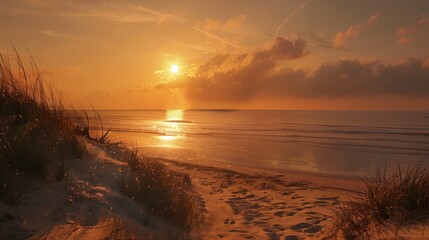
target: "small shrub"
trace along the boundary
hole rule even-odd
[[[423,167],[421,163],[411,163],[407,168],[401,168],[399,164],[396,169],[392,174],[387,174],[386,169],[382,172],[378,167],[375,175],[365,180],[366,190],[365,194],[341,205],[339,210],[336,213],[330,227],[330,234],[332,237],[340,235],[346,239],[368,239],[374,234],[384,234],[385,229],[379,227],[384,226],[388,223],[395,225],[397,229],[407,225],[423,222],[429,219],[429,168]]]

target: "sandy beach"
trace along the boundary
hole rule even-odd
[[[204,208],[205,222],[191,235],[191,239],[284,239],[288,240],[305,239],[328,239],[326,228],[335,210],[342,201],[346,201],[361,193],[364,186],[362,181],[357,179],[298,173],[273,174],[247,169],[234,168],[233,170],[160,159],[172,169],[189,173],[199,198],[199,205]],[[142,206],[120,194],[117,183],[123,169],[124,164],[107,156],[101,147],[92,146],[93,157],[74,163],[67,182],[51,182],[40,184],[19,207],[12,208],[5,205],[0,206],[1,228],[9,239],[165,239],[169,228],[161,219],[153,216]],[[411,227],[391,238],[387,237],[381,239],[425,239],[424,227]]]
[[[231,170],[169,161],[170,166],[189,172],[198,191],[201,195],[201,201],[207,212],[207,223],[198,237],[205,239],[318,239],[326,237],[323,229],[340,201],[345,200],[353,194],[358,194],[363,184],[356,179],[336,178],[299,173],[287,173],[280,175],[258,172],[246,169]]]
[[[163,160],[172,169],[189,172],[196,190],[200,196],[199,204],[205,209],[206,221],[192,237],[196,239],[318,239],[325,237],[324,226],[341,200],[346,199],[352,194],[358,193],[362,185],[354,179],[336,179],[295,173],[280,175],[273,175],[244,169],[234,170]],[[8,221],[7,231],[12,239],[152,239],[162,239],[167,227],[160,219],[152,216],[140,205],[119,193],[117,183],[123,164],[105,155],[101,148],[93,147],[97,153],[93,158],[85,159],[75,164],[66,183],[47,183],[40,186],[17,208],[2,208],[2,212],[13,217],[13,221]]]
[[[376,1],[254,0],[228,1],[62,0],[17,0],[0,2],[0,240],[304,240],[398,240],[429,239],[429,43],[429,1],[380,0]]]

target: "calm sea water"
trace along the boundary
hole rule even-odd
[[[429,165],[429,112],[375,112],[353,111],[226,111],[192,110],[185,111],[177,110],[145,110],[143,111],[99,111],[106,129],[110,127],[113,138],[137,145],[142,153],[155,157],[160,157],[201,164],[227,167],[242,166],[258,169],[277,171],[291,170],[309,172],[316,172],[332,174],[365,175],[379,165],[407,164],[411,161],[422,161],[424,165]]]

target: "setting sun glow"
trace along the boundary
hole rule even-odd
[[[172,66],[171,64],[170,71],[174,74],[175,74],[179,72],[179,66],[175,64],[173,64]]]
[[[183,110],[179,109],[174,109],[176,110],[167,110],[166,113],[166,120],[169,121],[179,121],[183,120]]]
[[[162,135],[164,136],[159,136],[157,137],[161,140],[167,141],[171,141],[174,140],[178,138],[177,136],[168,135]]]

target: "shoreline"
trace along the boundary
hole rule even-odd
[[[276,171],[272,169],[265,168],[257,169],[256,168],[230,164],[226,167],[221,167],[216,164],[210,165],[209,164],[193,163],[186,161],[177,160],[166,158],[152,158],[159,160],[164,163],[188,168],[204,169],[209,170],[223,172],[230,172],[234,174],[252,177],[267,177],[267,178],[276,176],[280,177],[284,177],[289,180],[300,179],[303,181],[311,182],[314,184],[318,184],[318,187],[331,188],[357,194],[361,194],[363,193],[360,189],[364,188],[364,177],[356,176],[349,176],[317,172],[311,172],[292,170],[284,170],[284,169]],[[338,187],[339,182],[340,183],[348,186],[346,190]]]

